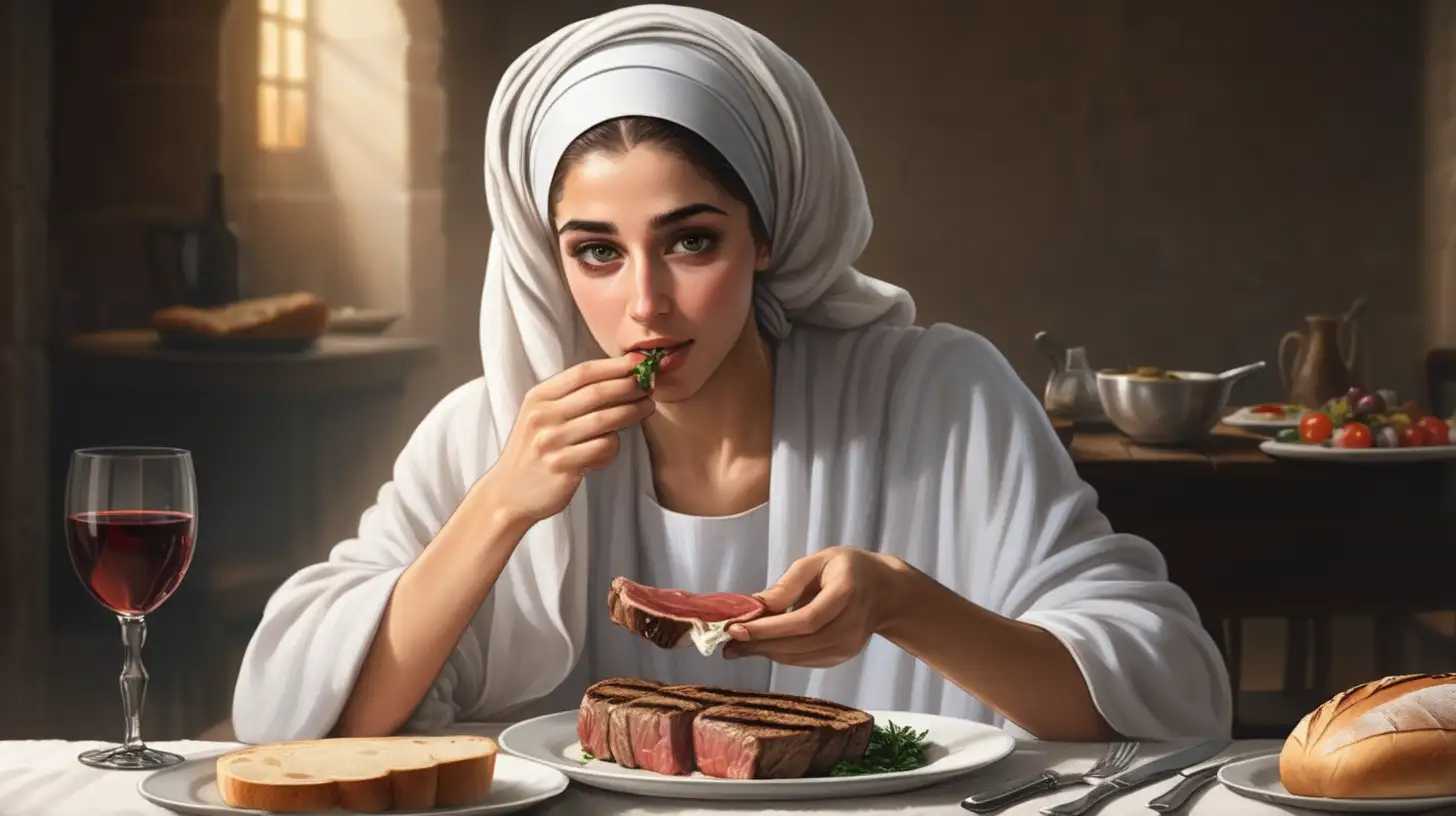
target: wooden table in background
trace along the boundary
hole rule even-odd
[[[1138,535],[1155,543],[1166,558],[1171,578],[1190,594],[1237,677],[1240,656],[1239,627],[1223,624],[1257,616],[1318,623],[1336,615],[1366,616],[1387,621],[1412,614],[1456,608],[1456,531],[1448,497],[1454,468],[1448,463],[1359,464],[1278,460],[1257,449],[1263,437],[1220,424],[1209,437],[1194,445],[1173,449],[1138,446],[1114,430],[1078,430],[1070,449],[1080,475],[1099,492],[1099,505],[1117,530]],[[1377,664],[1397,665],[1400,658],[1396,642],[1377,642]],[[1304,665],[1292,660],[1285,679],[1304,687]],[[1315,681],[1327,672],[1316,652]],[[1302,660],[1303,649],[1291,649],[1291,656]]]

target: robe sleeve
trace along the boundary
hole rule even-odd
[[[950,429],[952,457],[965,457],[961,463],[947,463],[947,471],[963,474],[957,509],[942,510],[958,516],[948,527],[964,534],[971,600],[1001,615],[1041,627],[1064,644],[1083,673],[1096,706],[1115,731],[1131,739],[1161,739],[1229,735],[1233,715],[1227,667],[1186,592],[1169,581],[1164,557],[1150,541],[1114,531],[1098,508],[1096,492],[1082,480],[1038,401],[995,347],[982,337],[958,328],[936,326],[928,332],[931,354],[920,357],[929,370],[921,372],[940,398],[916,399],[922,422]]]
[[[475,380],[447,395],[421,421],[395,463],[392,480],[380,489],[376,502],[363,513],[356,536],[336,544],[326,561],[303,568],[285,581],[270,599],[243,658],[234,693],[233,724],[238,740],[249,743],[322,738],[332,730],[352,689],[397,579],[423,550],[454,511],[471,483],[462,452],[472,444],[481,402],[481,381]],[[460,713],[458,685],[480,686],[484,675],[482,646],[468,629],[406,726],[407,731],[437,728],[452,721]]]

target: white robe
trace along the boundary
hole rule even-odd
[[[944,324],[926,328],[878,325],[848,330],[799,326],[778,346],[768,540],[737,541],[745,554],[767,547],[763,588],[775,582],[793,560],[832,545],[863,547],[902,558],[963,596],[996,613],[1044,627],[1067,646],[1083,673],[1098,708],[1116,731],[1143,740],[1228,734],[1232,696],[1225,666],[1186,594],[1167,580],[1165,562],[1152,543],[1112,531],[1034,398],[993,345],[972,332]],[[462,452],[475,449],[485,395],[481,379],[451,393],[421,422],[355,537],[338,545],[326,562],[303,569],[276,592],[247,651],[236,688],[233,720],[238,738],[250,742],[319,737],[330,730],[344,705],[397,577],[422,552],[481,473]],[[602,676],[643,673],[656,646],[630,638],[631,648],[599,648],[602,639],[626,634],[601,623],[606,614],[604,572],[573,561],[573,579],[541,570],[505,572],[408,724],[408,729],[437,729],[458,721],[501,720],[575,707],[586,684]],[[1007,726],[993,711],[903,651],[877,636],[860,656],[828,670],[775,665],[768,674],[771,690],[819,696],[859,707],[933,712]],[[614,465],[587,478],[587,560],[604,559],[629,578],[640,574],[636,502],[647,476],[642,435],[634,429]],[[588,617],[580,659],[565,667],[539,641],[557,620]],[[510,694],[542,676],[563,678],[538,695]],[[550,564],[549,543],[526,541],[537,564]]]

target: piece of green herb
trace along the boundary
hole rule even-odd
[[[891,721],[884,727],[874,724],[865,754],[858,763],[841,762],[831,770],[831,776],[842,776],[909,771],[924,765],[928,762],[928,745],[923,741],[929,731],[914,732],[913,728],[897,726]]]
[[[584,750],[582,752],[582,762],[590,762],[594,760],[594,756],[588,751]]]
[[[667,349],[651,349],[644,351],[644,359],[633,368],[632,372],[642,390],[648,390],[652,387],[654,374],[661,360],[667,353]]]

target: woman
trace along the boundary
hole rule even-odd
[[[289,580],[272,598],[242,665],[233,710],[237,736],[251,742],[439,728],[459,720],[506,720],[575,707],[588,683],[621,674],[815,695],[866,708],[926,710],[1000,724],[1045,739],[1165,738],[1227,733],[1231,706],[1226,670],[1185,594],[1167,581],[1163,560],[1149,542],[1112,532],[1035,401],[999,353],[981,337],[953,326],[915,327],[910,296],[851,267],[869,237],[870,217],[858,169],[844,136],[806,72],[762,36],[716,14],[671,6],[635,6],[570,25],[531,49],[507,70],[487,122],[485,183],[494,228],[481,313],[484,375],[445,397],[420,424],[355,537]],[[613,576],[694,591],[759,592],[775,614],[736,630],[722,657],[658,648],[606,621],[605,589]],[[648,393],[630,375],[644,348],[670,348]]]

